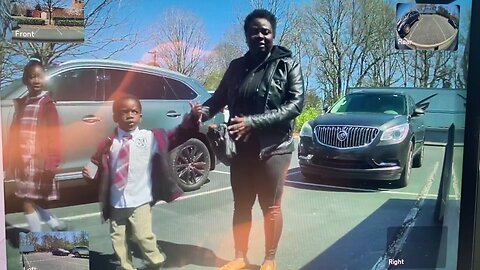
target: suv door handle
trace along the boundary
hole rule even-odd
[[[88,123],[88,124],[92,124],[98,122],[102,121],[100,120],[102,119],[94,115],[87,115],[82,118],[82,121]]]
[[[181,114],[175,111],[169,111],[165,114],[169,117],[177,117],[181,115]]]

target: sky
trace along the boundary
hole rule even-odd
[[[119,60],[134,62],[145,62],[147,57],[148,58],[153,56],[147,53],[154,48],[151,36],[154,31],[154,26],[159,24],[162,18],[163,12],[169,9],[179,9],[187,11],[200,18],[204,23],[207,36],[205,51],[210,51],[223,39],[227,31],[237,25],[242,21],[245,15],[252,10],[249,0],[137,0],[133,1],[129,0],[115,0],[117,4],[115,12],[129,15],[126,25],[120,29],[117,29],[113,35],[119,36],[123,34],[130,28],[138,29],[139,33],[144,40],[149,40],[146,42],[140,43],[132,49],[116,54],[113,58]],[[460,5],[462,13],[470,9],[471,4],[471,0],[457,0],[452,3]],[[310,3],[314,0],[293,0],[289,3],[298,5]],[[89,12],[88,3],[97,3],[101,0],[89,0],[85,9],[85,15]],[[69,6],[72,0],[59,0],[62,4]],[[394,3],[403,2],[416,2],[414,1],[401,1],[386,0],[386,2]],[[87,29],[85,33],[85,39],[89,38]]]
[[[163,0],[159,1],[143,0],[136,0],[132,15],[135,19],[134,20],[139,29],[145,29],[140,33],[148,37],[149,33],[147,31],[161,20],[162,13],[166,10],[174,8],[184,10],[192,13],[200,18],[204,21],[207,37],[205,50],[211,50],[219,43],[225,32],[236,24],[240,13],[242,9],[249,11],[244,7],[248,5],[248,0],[206,0],[202,1],[194,0],[185,0],[181,1],[175,0]],[[142,44],[134,50],[117,55],[121,60],[138,61],[152,48],[151,44]],[[123,5],[125,0],[121,0],[119,6]]]
[[[244,16],[252,10],[249,0],[154,0],[136,0],[132,2],[125,0],[118,0],[118,8],[121,10],[128,9],[131,13],[129,17],[129,25],[133,25],[140,30],[140,34],[148,40],[152,27],[158,24],[164,11],[172,8],[185,10],[192,13],[204,21],[207,36],[206,47],[207,51],[212,50],[222,39],[225,35],[227,31],[243,20]],[[150,41],[137,46],[133,49],[115,55],[115,59],[134,62],[143,61],[152,55],[147,53],[154,47]],[[461,12],[470,10],[471,0],[459,0],[452,3],[460,5]],[[295,0],[291,3],[298,4],[302,4],[309,3],[313,0]],[[413,1],[392,1],[386,1],[393,3],[402,2],[415,2]],[[131,3],[134,3],[133,9]],[[96,0],[90,0],[95,2]]]

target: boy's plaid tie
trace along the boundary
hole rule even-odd
[[[124,136],[122,139],[122,145],[118,155],[117,166],[117,168],[115,174],[114,183],[119,190],[124,190],[127,184],[128,180],[129,159],[130,141],[132,137],[131,135],[129,136]]]

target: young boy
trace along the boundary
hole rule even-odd
[[[114,251],[119,260],[122,269],[129,270],[135,269],[132,260],[130,249],[127,243],[127,239],[132,238],[136,241],[148,263],[148,268],[157,269],[163,265],[166,259],[157,246],[156,237],[152,231],[152,222],[151,207],[159,200],[172,201],[183,193],[171,176],[168,164],[168,146],[172,141],[187,137],[190,132],[198,130],[201,108],[200,104],[192,105],[192,111],[186,115],[180,126],[173,130],[168,132],[162,129],[147,130],[137,128],[142,119],[142,107],[138,98],[127,94],[115,100],[113,104],[113,119],[118,125],[113,135],[100,144],[95,155],[90,159],[99,168],[94,177],[92,172],[85,166],[83,173],[85,177],[99,179],[101,183],[100,190],[100,201],[102,205],[102,212],[104,220],[110,219],[110,234]]]

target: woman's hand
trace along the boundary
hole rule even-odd
[[[227,129],[228,129],[229,133],[234,137],[236,141],[243,140],[244,142],[248,141],[249,138],[251,134],[252,127],[247,124],[244,117],[240,117],[236,116],[230,120],[230,124]]]

